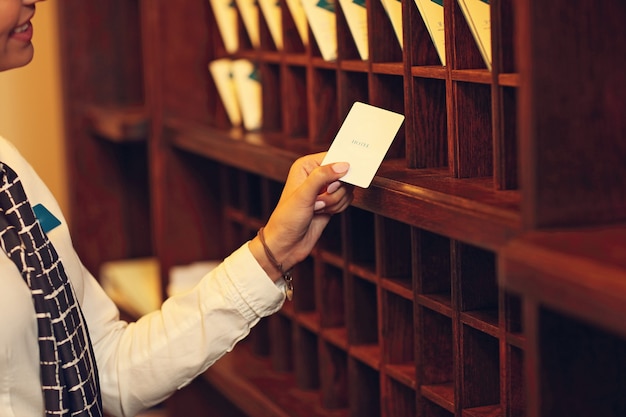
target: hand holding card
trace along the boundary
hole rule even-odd
[[[369,186],[404,120],[404,115],[360,102],[355,102],[339,130],[322,163],[324,165],[335,162],[350,162],[350,171],[340,180],[366,189]]]

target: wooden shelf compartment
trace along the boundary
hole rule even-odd
[[[284,0],[281,3],[281,11],[282,25],[284,36],[283,35],[284,52],[287,54],[304,54],[307,50],[304,42],[297,29],[294,18],[289,8]]]
[[[420,396],[418,400],[418,408],[421,409],[421,414],[429,417],[434,416],[454,416],[454,407],[455,403],[454,398],[454,390],[451,384],[440,384],[436,385],[422,385],[420,391]]]
[[[379,325],[378,322],[378,306],[379,304],[377,286],[376,284],[353,275],[348,275],[345,281],[345,302],[346,324],[348,332],[348,343],[352,346],[378,344]]]
[[[409,300],[383,290],[380,317],[381,324],[380,329],[379,343],[381,347],[381,361],[385,372],[391,369],[395,372],[401,371],[401,379],[397,374],[395,378],[403,381],[406,385],[415,389],[416,385],[415,360],[416,343],[420,343],[414,333],[414,304]]]
[[[403,51],[398,41],[390,19],[381,1],[368,0],[366,2],[369,37],[369,62],[372,63],[372,67],[377,63],[403,63]]]
[[[408,386],[392,377],[382,377],[382,389],[383,393],[382,398],[382,415],[387,417],[400,416],[416,416],[416,394],[415,389]]]
[[[458,290],[458,308],[462,322],[492,334],[493,336],[498,337],[499,333],[498,327],[499,323],[499,293],[497,283],[495,259],[495,254],[491,252],[455,241],[451,248],[453,279],[452,287]]]
[[[460,388],[460,406],[462,410],[481,408],[492,410],[500,407],[501,398],[500,391],[500,348],[498,338],[462,324],[460,336]],[[501,411],[497,416],[504,416]]]
[[[445,25],[447,65],[451,68],[456,70],[461,69],[487,69],[486,64],[481,54],[476,41],[472,34],[467,21],[462,11],[460,6],[456,0],[450,0],[444,3],[444,25]],[[494,11],[490,9],[493,18]]]
[[[320,374],[321,386],[320,391],[322,406],[330,410],[337,409],[347,409],[349,404],[348,379],[348,356],[346,351],[341,349],[334,345],[322,341],[319,346],[320,360]]]
[[[338,1],[334,3],[336,27],[337,55],[336,61],[348,61],[352,60],[357,61],[363,61],[359,53],[356,42],[348,25],[341,3]]]
[[[528,383],[524,373],[527,366],[526,356],[526,350],[517,346],[512,345],[505,342],[501,357],[504,361],[503,368],[501,372],[504,377],[501,381],[501,405],[510,417],[522,417],[527,416],[527,391]]]
[[[358,101],[368,103],[370,94],[369,81],[369,77],[367,72],[360,72],[341,70],[337,74],[337,81],[338,85],[337,94],[338,106],[337,110],[341,113],[338,117],[338,121],[337,130],[354,102]],[[336,133],[335,131],[330,138],[329,145]]]
[[[411,66],[432,66],[442,68],[442,63],[430,35],[426,25],[417,8],[415,2],[407,2],[403,4],[403,22],[404,44],[403,51],[404,61]]]
[[[281,314],[276,314],[267,318],[268,324],[269,342],[269,354],[272,370],[279,373],[284,372],[293,372],[294,368],[294,350],[293,321],[288,316]]]
[[[398,294],[404,294],[407,299],[412,299],[412,264],[411,227],[404,223],[382,216],[375,216],[376,255],[377,273],[385,283],[379,283],[389,291],[392,291],[393,286],[398,286],[402,289],[397,291]]]
[[[494,184],[497,189],[503,190],[518,189],[519,185],[518,146],[517,101],[519,96],[517,87],[505,86],[492,87],[492,102],[494,109],[494,117],[492,121],[495,140],[493,144],[494,152],[494,166],[493,168]]]
[[[418,331],[416,338],[418,342],[416,346],[417,382],[421,396],[444,407],[449,411],[454,412],[455,401],[454,397],[456,376],[454,371],[455,363],[454,354],[455,356],[453,325],[452,319],[427,308],[418,305],[416,309],[416,327]],[[419,343],[427,340],[427,343]]]
[[[346,219],[346,248],[348,251],[346,257],[349,263],[372,273],[376,274],[376,253],[375,214],[356,207],[350,207],[346,212],[345,221]]]
[[[406,113],[405,127],[407,148],[407,167],[412,168],[435,168],[448,167],[449,161],[448,154],[449,150],[448,137],[448,129],[446,111],[446,83],[444,79],[413,77],[410,80],[411,95],[406,99],[411,101],[405,105],[408,110],[414,107],[415,111]]]
[[[500,325],[505,331],[507,335],[519,336],[523,336],[524,334],[522,303],[522,299],[517,294],[513,294],[500,287],[500,310],[501,308],[500,316],[502,321]]]
[[[310,137],[309,118],[309,102],[307,99],[307,67],[303,65],[292,65],[286,64],[281,73],[281,87],[280,91],[282,107],[282,131],[286,138],[305,138]]]
[[[296,316],[301,313],[305,314],[314,312],[316,311],[317,303],[315,287],[315,280],[316,260],[313,256],[309,256],[301,262],[293,267],[292,276],[293,274],[294,289],[298,287],[298,291],[294,291],[292,303],[293,309]]]
[[[345,264],[344,248],[345,242],[345,235],[342,231],[342,225],[344,221],[345,213],[340,214],[332,217],[318,242],[317,247],[319,251],[328,253],[340,258],[342,268]]]
[[[295,325],[293,329],[294,357],[294,375],[297,387],[304,390],[319,390],[320,384],[319,360],[318,347],[319,340],[317,334],[305,328]]]
[[[414,259],[416,259],[415,272],[415,285],[417,294],[424,299],[429,299],[437,304],[441,304],[449,308],[452,307],[451,253],[451,243],[450,238],[415,228],[412,231],[412,238],[414,250]]]
[[[316,298],[320,315],[320,324],[322,328],[346,327],[344,301],[345,303],[345,284],[344,271],[334,266],[322,263],[320,268],[316,273]]]
[[[381,398],[380,375],[377,369],[372,368],[367,364],[353,357],[348,358],[348,405],[349,411],[348,415],[352,417],[376,417],[381,415]]]
[[[404,78],[396,75],[382,74],[371,73],[369,79],[369,104],[376,106],[401,114],[406,115],[404,95]],[[386,160],[401,158],[405,159],[406,151],[406,125],[403,123],[397,133],[391,145],[384,158]]]
[[[418,404],[419,414],[427,417],[451,417],[455,415],[443,407],[435,403],[426,400]]]
[[[449,122],[453,128],[448,127],[449,141],[448,147],[449,157],[448,164],[454,176],[461,178],[493,176],[493,144],[491,106],[491,86],[455,81],[452,85],[452,98],[449,103]]]

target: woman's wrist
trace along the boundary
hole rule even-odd
[[[263,227],[261,227],[258,232],[257,236],[249,243],[250,249],[253,255],[270,278],[274,280],[274,282],[281,278],[284,282],[284,286],[285,294],[288,300],[292,300],[293,294],[293,280],[291,272],[291,267],[287,268],[282,262],[278,260],[268,245],[265,236]],[[275,275],[277,271],[279,275]]]
[[[282,277],[282,273],[273,265],[271,261],[267,256],[265,252],[264,248],[259,236],[257,235],[251,240],[248,245],[251,252],[253,256],[257,261],[261,267],[266,273],[274,282],[278,281]]]

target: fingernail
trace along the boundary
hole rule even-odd
[[[340,162],[332,165],[332,168],[335,173],[341,173],[346,172],[349,168],[349,163],[345,162]]]
[[[319,200],[315,202],[314,207],[314,211],[317,211],[323,209],[326,205],[327,204],[323,201]]]
[[[338,181],[335,181],[327,186],[326,192],[329,194],[331,194],[337,190],[341,185],[342,184]]]

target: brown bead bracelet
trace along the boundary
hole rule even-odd
[[[263,231],[264,227],[261,227],[258,232],[259,237],[267,257],[272,264],[281,274],[282,278],[285,282],[285,294],[288,300],[291,301],[293,297],[293,278],[291,273],[291,269],[284,271],[282,263],[278,262],[267,245],[264,236]]]

